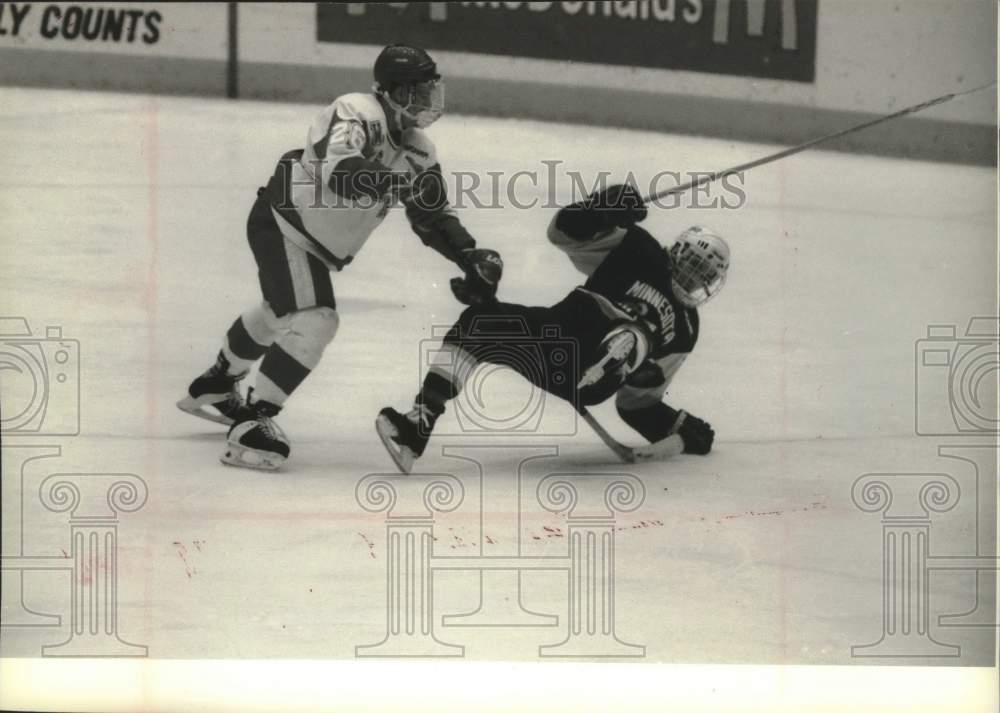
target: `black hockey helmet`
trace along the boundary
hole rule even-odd
[[[374,65],[374,79],[378,86],[384,90],[389,91],[396,85],[407,85],[440,79],[435,62],[425,50],[412,46],[400,44],[394,44],[385,47],[379,55]]]
[[[429,126],[444,113],[444,84],[437,70],[436,64],[425,50],[407,45],[395,44],[383,48],[374,65],[375,91],[397,113],[407,117],[422,129]],[[405,88],[407,97],[405,101],[393,96],[394,89],[401,86]]]

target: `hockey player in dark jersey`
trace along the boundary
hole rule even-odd
[[[558,211],[549,227],[548,236],[588,279],[552,307],[535,307],[492,301],[469,306],[445,336],[440,353],[445,357],[430,367],[411,410],[406,414],[384,407],[376,420],[376,431],[400,469],[407,473],[424,450],[436,422],[450,400],[457,396],[472,369],[482,362],[508,365],[535,385],[579,407],[600,403],[613,396],[621,419],[651,443],[679,434],[686,453],[706,455],[713,445],[714,431],[706,421],[662,402],[668,385],[699,338],[698,308],[721,290],[728,272],[730,251],[724,239],[704,227],[689,227],[668,250],[637,224],[646,217],[647,210],[635,188],[618,184]],[[556,360],[570,364],[568,375],[553,374],[544,366]],[[555,354],[569,343],[575,346],[576,358],[567,361]],[[535,347],[523,349],[528,340]]]

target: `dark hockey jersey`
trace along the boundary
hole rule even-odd
[[[653,337],[650,347],[650,357],[656,359],[671,354],[691,352],[698,338],[699,318],[696,309],[686,307],[675,298],[671,284],[672,263],[669,254],[648,232],[637,226],[631,226],[624,234],[617,246],[611,249],[584,283],[584,290],[603,296],[641,322]]]
[[[599,216],[579,202],[558,211],[549,226],[547,236],[551,243],[567,254],[574,266],[588,277],[585,285],[575,290],[574,294],[590,296],[588,302],[601,303],[601,311],[590,308],[582,301],[570,299],[576,312],[583,314],[574,321],[586,321],[590,338],[581,339],[581,344],[591,349],[610,326],[627,318],[641,319],[652,338],[648,360],[620,386],[616,393],[616,403],[620,409],[640,409],[659,402],[687,356],[694,348],[699,332],[699,316],[696,309],[684,307],[674,296],[671,283],[672,262],[668,253],[646,230],[634,225],[627,229],[603,224]],[[595,396],[595,401],[612,391],[608,389]]]

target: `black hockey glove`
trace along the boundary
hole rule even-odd
[[[643,220],[647,217],[648,210],[640,194],[633,184],[617,184],[609,187],[603,191],[592,193],[584,203],[594,212],[605,229],[617,227],[627,228]]]
[[[708,423],[681,410],[678,417],[678,423],[675,423],[674,431],[680,435],[684,443],[684,452],[692,454],[705,455],[709,453],[714,441],[714,431]]]
[[[714,441],[714,431],[708,423],[683,411],[678,411],[661,402],[641,409],[617,409],[622,420],[653,444],[675,433],[679,434],[684,444],[684,453],[703,455],[709,454]]]
[[[450,282],[451,290],[460,303],[468,305],[479,304],[495,301],[498,285],[502,276],[503,266],[502,258],[496,251],[488,249],[469,249],[464,251],[461,265],[465,271],[465,277],[453,278]]]

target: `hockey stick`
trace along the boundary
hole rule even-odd
[[[680,193],[727,176],[742,172],[798,153],[824,142],[837,138],[910,114],[918,112],[961,96],[976,93],[995,86],[996,80],[987,84],[964,91],[946,94],[938,97],[900,110],[820,137],[762,158],[721,171],[704,175],[693,181],[649,195],[643,200],[647,203],[653,202],[674,194]]]
[[[679,434],[674,434],[647,446],[633,447],[625,446],[612,437],[584,406],[580,406],[579,412],[583,418],[592,429],[611,450],[625,463],[632,463],[655,460],[664,460],[679,454],[683,452],[683,442]]]

